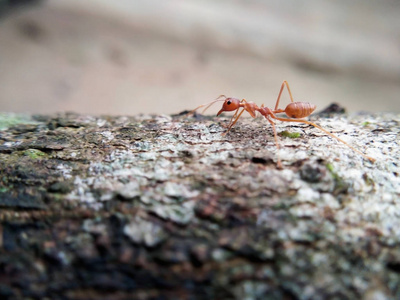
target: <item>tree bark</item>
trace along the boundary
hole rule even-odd
[[[298,132],[300,136],[283,134],[279,137],[280,151],[276,147],[271,126],[263,119],[241,119],[229,133],[224,135],[227,118],[206,117],[201,115],[116,117],[67,114],[44,116],[25,116],[6,114],[0,115],[0,267],[0,296],[11,299],[268,299],[400,299],[400,228],[399,129],[400,115],[380,113],[372,114],[317,116],[312,120],[376,160],[374,164],[343,144],[338,142],[316,128],[302,124],[277,124],[278,132]],[[278,152],[284,168],[278,169],[276,164]]]

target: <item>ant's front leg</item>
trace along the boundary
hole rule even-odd
[[[239,114],[239,108],[238,108],[235,113],[230,120],[228,127],[227,125],[228,130],[222,135],[226,135],[231,129],[235,124],[240,117],[244,111],[246,109],[243,109]]]

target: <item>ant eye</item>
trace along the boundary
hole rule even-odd
[[[228,102],[227,100],[227,104],[230,105],[231,103],[230,99]]]

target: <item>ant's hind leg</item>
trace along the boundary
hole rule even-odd
[[[331,137],[341,142],[347,146],[354,151],[360,154],[365,158],[373,163],[373,162],[377,161],[375,159],[366,155],[359,150],[355,148],[343,140],[338,137],[327,130],[316,124],[306,120],[298,119],[286,119],[273,116],[273,118],[284,122],[295,122],[302,123],[314,126],[314,127],[319,129],[327,134]]]
[[[279,105],[281,95],[285,86],[286,86],[290,96],[291,102],[295,102],[293,100],[292,94],[288,83],[285,79],[282,84],[281,87],[276,103],[276,105],[274,110],[278,110],[277,109]]]

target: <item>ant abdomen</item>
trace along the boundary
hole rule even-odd
[[[285,108],[285,112],[288,117],[293,118],[303,118],[309,116],[316,109],[316,105],[306,102],[292,102]]]

